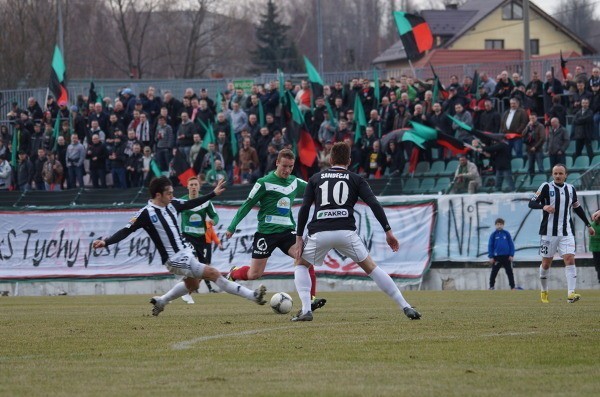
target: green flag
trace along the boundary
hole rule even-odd
[[[150,168],[156,177],[158,177],[162,176],[162,172],[156,161],[153,159],[151,159],[150,164]]]
[[[306,56],[304,56],[305,65],[307,72],[310,83],[321,84],[321,89],[324,84],[322,79],[317,70]],[[322,93],[322,88],[321,90],[321,95]]]
[[[473,128],[467,124],[456,118],[446,113],[447,116],[455,123],[461,128],[469,132],[473,130]]]
[[[216,141],[213,128],[211,124],[210,123],[207,127],[206,125],[206,131],[201,147],[207,150],[208,150],[208,145],[211,143],[215,143]]]
[[[358,94],[355,96],[354,111],[356,125],[356,129],[355,133],[354,142],[357,143],[362,137],[362,129],[367,127],[367,123],[366,118],[363,106]]]
[[[373,69],[374,92],[374,104],[375,109],[377,109],[379,105],[380,97],[380,86],[379,77],[377,69]]]
[[[11,158],[11,163],[13,167],[16,171],[17,163],[17,155],[19,147],[18,136],[19,133],[20,135],[20,129],[15,129],[13,135],[12,139]]]
[[[54,141],[53,150],[56,150],[57,146],[57,142],[60,131],[60,112],[58,112],[55,123],[54,128],[53,135]]]
[[[219,91],[217,92],[216,101],[217,99],[216,110],[217,114],[222,112],[222,104],[223,96],[221,92]]]
[[[406,131],[402,137],[402,141],[409,141],[414,143],[421,148],[425,149],[424,144],[426,141],[435,140],[437,137],[437,131],[430,127],[411,121],[412,129],[408,131]]]

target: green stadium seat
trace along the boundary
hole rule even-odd
[[[521,158],[513,158],[511,161],[511,169],[513,173],[518,173],[523,172],[524,164],[523,159]]]
[[[442,194],[448,193],[447,191],[451,184],[452,180],[452,178],[448,177],[441,177],[437,179],[434,189],[435,192],[442,192]]]
[[[600,164],[600,154],[596,154],[598,155],[595,155],[591,162],[590,167],[593,167],[599,164]]]
[[[569,173],[567,177],[567,182],[578,188],[580,187],[582,182],[581,177],[581,173],[577,172],[572,172],[574,173]]]
[[[581,155],[575,159],[572,165],[567,167],[571,170],[584,171],[588,169],[589,167],[589,157],[586,155],[581,154],[583,155]]]
[[[431,166],[429,170],[424,173],[425,176],[437,176],[443,174],[445,170],[445,162],[440,160],[441,161],[434,161]]]
[[[447,163],[444,174],[443,175],[447,176],[454,175],[459,164],[458,160],[452,160]]]
[[[543,166],[545,171],[550,172],[550,158],[548,157],[544,157],[543,162]]]
[[[422,162],[417,163],[415,170],[415,175],[424,175],[430,169],[430,165],[429,162],[425,161],[420,161]]]
[[[573,165],[573,157],[569,155],[567,155],[566,158],[566,165],[568,170],[572,170],[571,169]]]
[[[575,149],[576,143],[573,139],[572,141],[570,141],[568,148],[567,146],[566,154],[569,155],[573,155],[575,153]]]
[[[419,193],[424,194],[429,194],[438,193],[435,189],[436,180],[432,177],[426,177],[424,178],[423,178],[419,186],[418,191]]]
[[[522,182],[524,182],[518,189],[518,190],[523,191],[532,191],[532,192],[538,189],[541,184],[548,181],[549,179],[547,175],[543,174],[536,174],[530,182],[530,180],[529,176],[525,176],[525,180]]]
[[[419,179],[417,178],[408,178],[405,182],[402,190],[403,194],[414,194],[418,193],[419,189]]]

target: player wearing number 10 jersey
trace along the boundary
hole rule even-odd
[[[360,197],[369,206],[386,233],[386,242],[394,252],[398,251],[399,243],[392,231],[384,211],[365,179],[347,169],[350,163],[350,147],[345,143],[339,142],[332,147],[330,162],[332,167],[312,176],[309,181],[304,194],[303,203],[298,216],[296,243],[297,247],[296,258],[299,262],[295,270],[295,285],[302,303],[302,309],[291,321],[312,321],[313,317],[310,304],[308,268],[313,265],[320,266],[330,249],[335,249],[355,262],[374,280],[376,284],[398,304],[410,319],[418,319],[422,316],[408,304],[389,275],[375,264],[363,242],[357,234],[354,216],[354,206]],[[303,244],[303,234],[308,220],[310,208],[314,202],[315,208],[312,220],[308,225],[308,234]]]

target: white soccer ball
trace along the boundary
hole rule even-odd
[[[274,312],[278,314],[285,314],[289,313],[292,309],[293,305],[293,301],[290,295],[286,293],[282,292],[278,292],[272,296],[270,301],[270,305]]]

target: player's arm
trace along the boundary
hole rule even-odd
[[[207,208],[206,212],[209,217],[214,225],[218,224],[219,220],[219,217],[216,211],[212,202],[210,202]]]
[[[100,248],[108,246],[119,242],[125,239],[131,234],[137,230],[151,223],[149,217],[147,210],[142,209],[135,215],[125,227],[119,230],[109,237],[104,239],[101,238],[94,241],[92,246],[95,248]]]
[[[591,224],[587,218],[585,212],[579,203],[577,199],[577,195],[574,189],[573,196],[573,204],[572,206],[574,211],[578,216],[584,223],[588,229],[589,234],[593,236],[594,234],[595,236],[595,230],[591,225]]]
[[[174,200],[170,203],[175,207],[178,213],[184,210],[192,209],[203,204],[216,196],[221,194],[225,189],[225,179],[221,179],[217,184],[214,190],[209,194],[185,201]]]
[[[238,210],[235,215],[233,219],[227,229],[226,234],[227,238],[230,238],[235,232],[237,226],[244,218],[250,211],[256,203],[258,203],[264,194],[265,190],[264,185],[260,182],[256,182],[249,195],[246,200]]]
[[[359,196],[371,209],[376,218],[386,233],[386,242],[395,253],[399,248],[399,243],[392,231],[388,221],[387,217],[383,208],[372,191],[368,183],[362,177],[359,186]]]
[[[549,195],[549,185],[545,182],[536,192],[529,202],[528,206],[532,209],[542,209],[548,212],[552,213],[554,209],[549,205],[545,205],[548,201]]]

